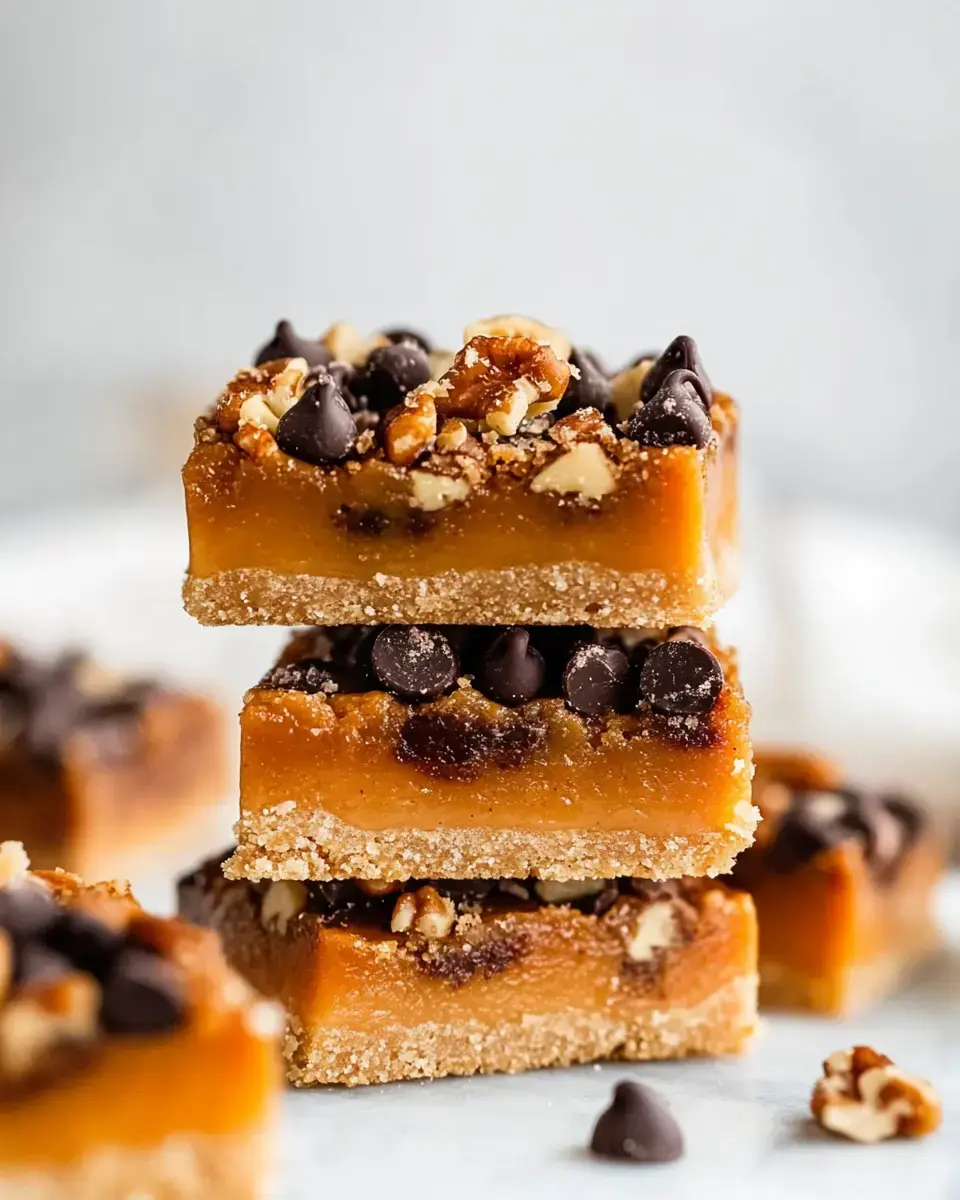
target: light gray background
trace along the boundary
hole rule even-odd
[[[303,0],[7,0],[0,9],[2,194],[0,198],[0,397],[7,418],[0,501],[7,508],[117,489],[176,464],[192,411],[286,314],[311,333],[341,315],[367,327],[404,320],[451,340],[468,319],[506,309],[527,311],[562,327],[615,362],[684,330],[697,336],[714,381],[736,392],[746,412],[748,466],[770,498],[827,500],[960,531],[959,409],[954,364],[960,310],[959,5],[943,2],[708,0],[645,2]]]

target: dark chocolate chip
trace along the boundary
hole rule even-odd
[[[101,982],[107,978],[124,943],[124,936],[96,918],[82,911],[70,909],[65,911],[47,931],[44,939],[48,947],[64,957],[77,969],[93,975]]]
[[[338,390],[350,409],[355,415],[366,410],[366,402],[364,398],[354,394],[353,385],[356,374],[355,370],[350,364],[338,361],[333,361],[326,365],[321,365],[309,371],[304,382],[304,390],[327,377],[332,378],[336,384]]]
[[[564,417],[583,407],[593,407],[604,413],[611,401],[612,393],[612,384],[594,356],[575,348],[570,355],[570,364],[579,370],[579,378],[572,373],[566,390],[555,412],[556,417]]]
[[[767,868],[774,874],[790,874],[809,863],[821,853],[850,838],[852,833],[842,820],[821,811],[821,806],[810,802],[813,797],[822,798],[833,795],[826,793],[799,793],[794,796],[792,806],[783,817],[773,839],[766,849],[764,858]]]
[[[429,339],[417,331],[404,328],[392,328],[383,331],[383,335],[393,344],[409,343],[417,346],[426,353],[430,353],[433,347]]]
[[[640,391],[641,400],[646,404],[663,386],[670,374],[677,370],[689,371],[698,376],[703,386],[701,396],[707,410],[709,409],[712,397],[712,389],[694,340],[686,335],[680,335],[674,339],[655,361],[644,378]]]
[[[275,435],[278,446],[285,453],[302,461],[315,465],[339,462],[347,456],[356,442],[357,428],[349,408],[332,377],[322,377],[308,388],[296,403],[280,418]]]
[[[925,815],[919,807],[909,798],[899,794],[887,794],[880,797],[882,805],[903,825],[905,839],[907,848],[916,842],[926,823]]]
[[[722,691],[724,680],[722,667],[712,652],[697,641],[678,638],[660,643],[648,653],[640,674],[640,696],[659,710],[666,713],[691,715],[704,714],[712,710]]]
[[[398,625],[384,628],[374,639],[371,654],[372,667],[381,684],[390,692],[405,700],[425,700],[435,698],[453,686],[460,672],[459,661],[448,639],[439,631],[428,628]]]
[[[332,693],[339,690],[329,665],[321,660],[305,659],[277,665],[263,677],[259,686],[270,689],[304,692],[308,694],[324,693]]]
[[[496,765],[503,769],[516,769],[526,764],[533,755],[545,745],[548,735],[547,725],[540,721],[520,719],[504,723],[499,723],[492,728],[491,756]]]
[[[510,627],[496,637],[479,664],[476,680],[479,690],[499,704],[508,705],[522,704],[534,698],[542,686],[545,675],[543,656],[531,645],[528,631],[520,627]]]
[[[630,667],[626,654],[619,648],[598,643],[586,643],[575,647],[563,673],[562,694],[570,708],[583,715],[597,716],[622,707],[630,675]]]
[[[20,948],[15,957],[14,980],[19,987],[48,983],[60,978],[71,971],[71,962],[62,955],[37,942],[29,942]]]
[[[401,403],[409,392],[429,380],[431,376],[431,368],[426,354],[418,345],[411,342],[401,342],[396,344],[375,348],[370,354],[365,366],[356,376],[353,386],[357,394],[365,397],[370,408],[379,412],[384,412]]]
[[[281,319],[277,324],[273,338],[258,350],[254,360],[255,365],[280,359],[300,357],[305,359],[309,367],[326,366],[332,359],[332,354],[320,340],[303,339],[297,335],[290,321]]]
[[[173,966],[157,954],[135,946],[129,946],[119,954],[104,985],[100,1016],[101,1024],[107,1032],[115,1034],[151,1034],[175,1029],[183,1023],[186,1011],[185,989],[181,976]]]
[[[46,887],[29,879],[0,890],[0,926],[14,942],[24,942],[42,936],[58,917],[61,910]]]
[[[658,447],[681,445],[703,448],[708,444],[712,435],[712,425],[706,410],[695,396],[689,384],[700,384],[699,378],[691,371],[674,371],[653,397],[639,408],[630,419],[625,435],[643,446]]]
[[[666,1104],[657,1093],[643,1085],[631,1082],[621,1082],[616,1087],[612,1104],[600,1117],[594,1129],[590,1144],[591,1151],[598,1156],[641,1163],[659,1163],[675,1161],[684,1154],[684,1139],[679,1126]]]
[[[426,774],[441,778],[468,779],[473,777],[490,755],[490,738],[488,728],[478,722],[468,721],[452,713],[431,711],[413,713],[404,724],[398,740],[396,754],[400,761],[411,763]]]
[[[497,886],[498,881],[490,879],[469,879],[465,880],[427,880],[426,883],[434,887],[440,894],[448,897],[458,904],[477,904],[486,899]],[[417,890],[412,885],[408,890]]]
[[[588,899],[589,911],[596,916],[603,916],[616,902],[621,894],[619,885],[617,880],[606,880],[602,892]]]

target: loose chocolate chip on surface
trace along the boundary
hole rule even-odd
[[[357,429],[351,411],[332,378],[323,377],[305,391],[294,405],[280,418],[275,435],[279,448],[290,456],[314,465],[320,465],[341,461],[352,449],[357,437]]]
[[[101,1024],[107,1032],[117,1034],[144,1034],[161,1032],[178,1028],[184,1020],[186,1008],[183,982],[175,968],[158,955],[131,945],[120,953],[104,986],[100,1017]]]
[[[575,348],[570,355],[570,363],[579,370],[579,379],[572,373],[566,390],[555,412],[556,417],[564,417],[583,407],[594,407],[603,413],[611,402],[612,392],[611,381],[593,355]]]
[[[14,942],[22,942],[41,936],[56,920],[61,910],[46,887],[28,880],[0,890],[0,926]]]
[[[627,427],[626,436],[644,446],[659,447],[686,445],[702,449],[708,444],[712,435],[712,426],[708,413],[696,397],[702,393],[693,389],[700,387],[700,380],[693,372],[677,370],[669,375],[660,389],[634,413]]]
[[[640,676],[640,696],[662,712],[689,715],[705,714],[713,708],[722,691],[724,680],[722,667],[712,652],[705,646],[694,640],[678,639],[663,642],[653,648],[646,657]]]
[[[621,649],[598,643],[587,643],[575,647],[564,671],[562,681],[562,694],[570,708],[583,715],[598,716],[622,706],[630,674],[629,661]]]
[[[47,946],[61,955],[77,969],[93,975],[102,982],[110,972],[114,962],[124,943],[123,935],[90,915],[81,911],[68,909],[63,911],[54,924],[47,930],[44,939]]]
[[[670,374],[678,369],[692,372],[698,376],[703,386],[701,398],[708,411],[712,397],[712,389],[694,340],[686,335],[680,335],[674,339],[655,361],[644,378],[641,388],[641,400],[645,403],[653,398],[663,385]]]
[[[376,676],[385,688],[402,699],[423,700],[435,698],[453,686],[460,672],[459,661],[447,637],[437,630],[415,626],[388,626],[377,635],[372,646],[371,661]]]
[[[598,1156],[640,1163],[663,1163],[678,1160],[684,1154],[684,1139],[679,1126],[666,1104],[657,1093],[643,1085],[631,1082],[622,1082],[616,1087],[612,1104],[600,1117],[594,1129],[590,1145],[591,1151]]]
[[[354,394],[352,389],[356,374],[355,370],[350,364],[337,361],[333,361],[328,364],[319,366],[310,370],[305,378],[304,385],[305,391],[311,386],[326,377],[332,378],[345,402],[354,414],[366,411],[366,403],[365,399]]]
[[[432,344],[428,338],[416,331],[403,328],[392,328],[383,331],[383,335],[393,344],[408,343],[416,345],[427,354],[433,349]]]
[[[254,360],[255,365],[279,359],[300,357],[305,359],[309,367],[324,366],[332,361],[332,355],[325,345],[318,340],[304,339],[297,335],[290,321],[282,320],[277,324],[273,338],[258,350]]]
[[[365,397],[370,408],[382,413],[403,402],[407,393],[429,380],[431,376],[431,369],[426,353],[416,344],[407,341],[376,348],[372,351],[365,366],[356,376],[353,385],[355,392]]]
[[[496,637],[479,664],[476,680],[479,690],[496,702],[505,705],[521,704],[535,697],[543,684],[545,673],[544,661],[539,652],[531,645],[529,632],[519,627],[510,627]]]

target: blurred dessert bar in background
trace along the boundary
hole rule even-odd
[[[238,850],[226,867],[232,877],[291,879],[521,876],[557,879],[718,874],[751,842],[758,814],[750,799],[751,763],[749,709],[740,688],[734,657],[700,631],[685,626],[660,633],[549,626],[493,627],[344,626],[310,630],[294,636],[275,667],[247,693],[241,717],[241,813]]]
[[[738,859],[731,879],[735,886],[746,888],[754,898],[758,913],[761,1004],[836,1013],[848,1012],[886,996],[939,948],[940,939],[933,911],[934,891],[943,871],[943,845],[915,803],[899,794],[875,793],[849,785],[837,764],[812,751],[758,750],[753,794],[763,816],[754,845]]]
[[[228,960],[263,994],[282,1000],[289,1017],[285,1049],[289,1076],[295,1084],[372,1084],[401,1079],[521,1070],[613,1058],[639,1060],[743,1052],[754,1030],[756,1006],[756,921],[751,898],[711,881],[583,880],[565,883],[530,879],[311,882],[226,880],[216,858],[180,882],[180,913],[219,930]]]
[[[524,316],[503,316],[468,325],[458,353],[436,350],[419,335],[397,329],[367,339],[346,323],[335,324],[318,340],[302,339],[283,321],[271,341],[228,384],[212,413],[197,422],[195,445],[183,471],[191,558],[183,594],[187,610],[204,624],[335,624],[363,622],[574,623],[632,626],[704,625],[736,588],[738,570],[737,407],[729,397],[712,389],[692,338],[678,336],[660,357],[647,353],[616,374],[556,330]]]
[[[87,884],[64,872],[30,872],[23,847],[11,842],[0,845],[0,1194],[7,1200],[113,1200],[136,1196],[176,1197],[186,1200],[251,1200],[261,1195],[280,1080],[279,1045],[282,1021],[278,1007],[257,997],[226,965],[216,935],[181,922],[151,917],[141,910],[124,883]]]
[[[131,874],[165,850],[195,849],[204,832],[218,824],[217,811],[230,783],[224,714],[208,697],[152,682],[123,678],[76,652],[43,662],[2,641],[0,645],[0,837],[24,841],[37,868],[62,867],[92,879]]]

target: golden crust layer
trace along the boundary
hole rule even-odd
[[[750,844],[759,815],[757,809],[744,801],[738,819],[723,831],[683,837],[647,837],[625,832],[540,832],[462,828],[431,830],[398,829],[370,831],[349,826],[326,813],[307,826],[291,804],[242,815],[237,825],[238,849],[223,866],[227,878],[319,880],[342,878],[379,879],[407,879],[425,875],[436,878],[534,877],[557,880],[632,876],[659,879],[722,874],[730,870],[737,855]]]
[[[519,1071],[611,1059],[635,1061],[743,1053],[748,1047],[756,1025],[756,977],[744,976],[725,985],[695,1009],[676,1008],[655,1009],[627,1020],[600,1014],[568,1014],[528,1015],[521,1021],[493,1027],[474,1021],[439,1024],[428,1022],[390,1038],[352,1030],[325,1030],[311,1035],[291,1021],[285,1045],[289,1078],[295,1085],[342,1084],[350,1087],[409,1079]]]
[[[212,626],[257,624],[308,625],[367,623],[442,623],[454,618],[462,624],[578,624],[659,627],[687,624],[709,627],[714,614],[735,587],[733,566],[722,586],[719,580],[700,581],[701,603],[692,604],[687,588],[667,581],[661,572],[622,572],[581,563],[565,563],[561,566],[534,566],[497,570],[452,570],[418,579],[381,575],[372,581],[281,574],[268,569],[241,569],[222,571],[206,577],[187,576],[182,589],[185,610],[201,624]]]

